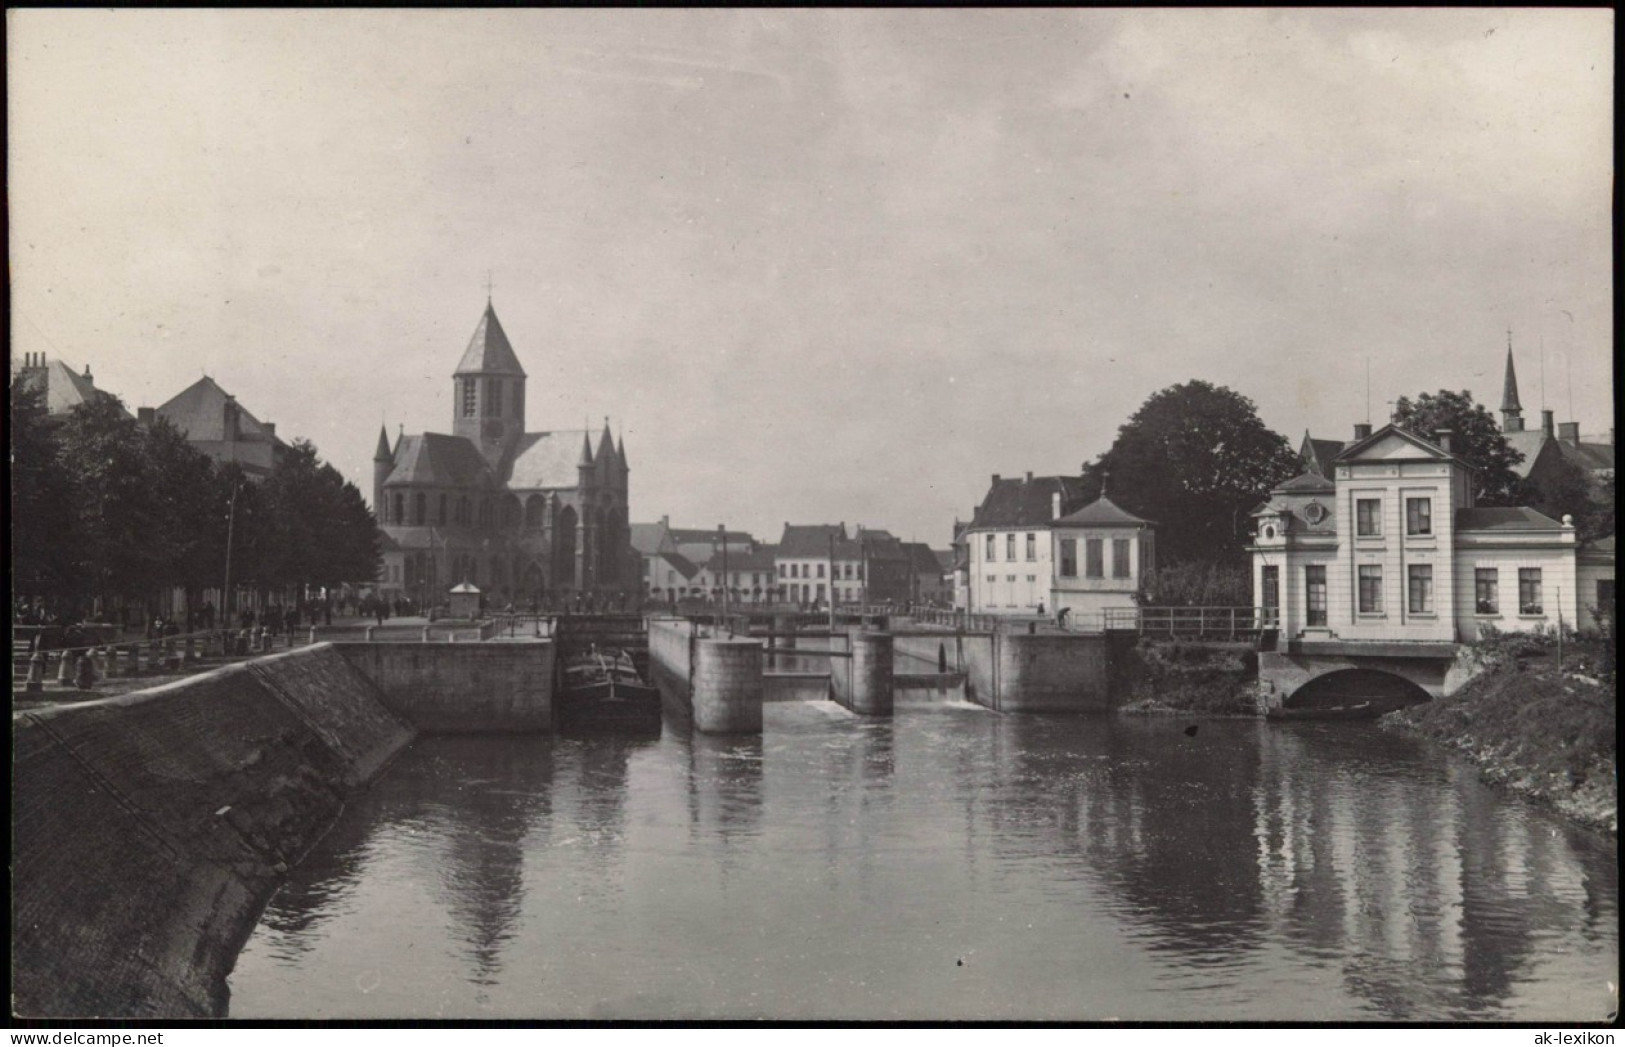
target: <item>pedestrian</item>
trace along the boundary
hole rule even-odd
[[[381,599],[374,600],[374,611],[378,625],[382,626],[385,620],[387,609],[385,601]]]

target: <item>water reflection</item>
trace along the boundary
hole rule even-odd
[[[1617,980],[1617,870],[1612,843],[1483,787],[1470,767],[1366,727],[1207,721],[1193,737],[1182,720],[1001,716],[950,702],[900,706],[892,721],[859,719],[828,703],[778,703],[762,736],[714,737],[669,729],[658,741],[444,738],[417,744],[355,804],[269,907],[234,976],[235,1009],[244,1015],[324,1016],[971,1018],[1599,1020],[1612,1004],[1604,984]]]

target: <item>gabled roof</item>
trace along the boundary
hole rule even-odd
[[[574,488],[580,484],[578,439],[584,441],[589,438],[585,430],[560,431],[523,434],[516,443],[507,478],[507,486],[514,490],[553,488]]]
[[[667,536],[666,526],[661,523],[630,523],[629,528],[629,542],[641,555],[651,555],[657,553],[664,544]]]
[[[1469,530],[1479,531],[1556,530],[1562,527],[1561,523],[1527,507],[1475,507],[1456,510],[1454,522],[1457,532]]]
[[[1465,468],[1473,468],[1468,462],[1445,450],[1436,443],[1391,422],[1364,439],[1347,444],[1335,458],[1337,462],[1356,460],[1365,456],[1367,452],[1388,440],[1397,438],[1408,443],[1425,457],[1453,461]]]
[[[931,550],[926,543],[916,542],[902,543],[915,570],[924,573],[936,574],[944,571],[944,566],[940,561],[937,553]]]
[[[999,478],[992,482],[986,496],[976,510],[969,527],[976,529],[994,527],[1048,527],[1054,520],[1052,497],[1057,491],[1062,495],[1062,514],[1079,505],[1082,499],[1082,478],[1066,476],[1034,477],[1031,481],[1021,478]]]
[[[1542,449],[1544,443],[1550,439],[1540,428],[1510,432],[1505,432],[1501,434],[1509,447],[1522,455],[1522,460],[1511,468],[1520,477],[1527,477]]]
[[[1323,474],[1310,471],[1286,481],[1272,490],[1277,493],[1295,493],[1299,494],[1330,493],[1335,491],[1335,484]]]
[[[385,485],[408,484],[440,486],[474,486],[489,479],[489,466],[473,443],[463,437],[434,433],[401,436],[394,455],[395,466],[385,481]]]
[[[1140,526],[1149,525],[1153,522],[1130,513],[1118,506],[1105,495],[1101,495],[1094,501],[1080,509],[1054,521],[1054,526]]]
[[[830,551],[829,540],[833,535],[838,545],[847,540],[844,524],[792,525],[786,522],[783,534],[777,548],[777,556],[781,558],[814,558],[827,557]]]
[[[705,565],[705,569],[714,574],[722,572],[726,560],[726,570],[730,573],[741,571],[771,571],[775,564],[773,551],[758,550],[754,552],[729,552],[725,558],[721,552],[714,553]]]
[[[676,552],[662,552],[655,555],[669,563],[687,580],[691,579],[698,573],[699,568],[684,556]]]
[[[671,528],[669,532],[673,541],[679,544],[693,544],[715,542],[717,531],[700,528]],[[731,544],[753,543],[754,539],[748,532],[736,531],[724,531],[724,540]]]
[[[25,386],[42,392],[45,409],[48,415],[60,415],[69,413],[76,407],[100,397],[116,399],[111,393],[96,388],[90,375],[75,372],[60,360],[50,359],[40,366],[25,368],[21,374]],[[128,411],[124,410],[124,416],[129,417]]]
[[[1611,470],[1615,467],[1615,447],[1610,444],[1582,441],[1578,443],[1570,443],[1560,439],[1556,441],[1563,457],[1575,465],[1588,471]]]
[[[225,423],[225,404],[236,399],[206,375],[156,409],[156,414],[171,423],[192,441],[225,441],[227,437]],[[239,403],[237,407],[238,425],[237,442],[282,444],[281,440]]]
[[[523,377],[525,373],[519,363],[490,302],[487,307],[462,358],[453,375],[478,374],[497,374]]]
[[[1342,440],[1314,439],[1306,429],[1303,441],[1300,447],[1299,456],[1308,470],[1324,476],[1331,475],[1333,462],[1344,446]]]

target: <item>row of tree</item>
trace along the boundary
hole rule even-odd
[[[1160,602],[1251,603],[1245,550],[1251,530],[1250,514],[1277,485],[1304,471],[1306,466],[1283,436],[1265,427],[1251,400],[1229,389],[1195,379],[1154,393],[1119,430],[1112,446],[1084,469],[1083,484],[1086,501],[1105,491],[1114,502],[1157,523],[1158,557],[1163,566],[1148,583]],[[1613,478],[1599,484],[1565,458],[1539,482],[1517,476],[1522,454],[1508,445],[1492,415],[1466,392],[1443,391],[1397,400],[1395,422],[1426,438],[1444,428],[1452,432],[1452,452],[1475,468],[1476,503],[1487,506],[1526,505],[1557,519],[1572,514],[1582,541],[1613,533]]]
[[[375,578],[379,560],[378,530],[361,493],[320,457],[309,442],[295,440],[264,481],[251,482],[236,463],[219,464],[193,447],[181,432],[161,418],[150,424],[137,423],[112,396],[98,397],[61,417],[47,416],[41,391],[15,377],[11,385],[12,557],[15,596],[46,601],[54,613],[89,614],[99,606],[149,606],[161,592],[185,589],[190,607],[203,591],[224,586],[230,533],[232,582],[263,592],[289,592]]]

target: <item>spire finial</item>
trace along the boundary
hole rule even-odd
[[[492,271],[488,269],[487,280],[487,286],[488,308],[492,303],[492,297],[494,286],[492,275]]]
[[[1101,485],[1099,498],[1106,498],[1109,478],[1109,467],[1102,465],[1101,472]]]

